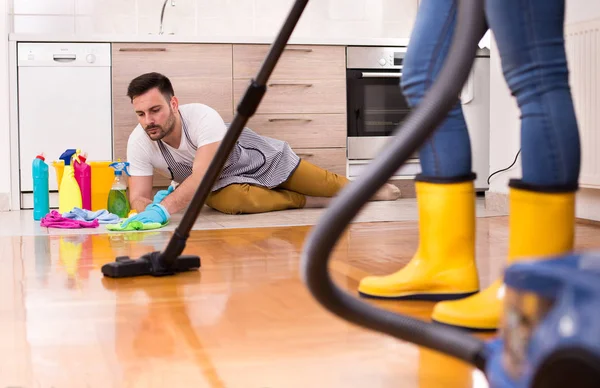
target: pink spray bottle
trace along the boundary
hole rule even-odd
[[[86,210],[91,210],[91,195],[92,191],[91,182],[91,166],[86,163],[86,157],[80,153],[80,150],[78,150],[73,162],[74,168],[74,175],[77,182],[80,188],[82,199],[82,208]]]

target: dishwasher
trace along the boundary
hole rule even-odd
[[[17,45],[18,65],[18,102],[19,180],[22,209],[31,209],[33,205],[32,161],[38,154],[43,153],[49,166],[50,207],[58,207],[58,186],[55,169],[51,165],[66,149],[74,148],[86,153],[89,161],[107,161],[113,159],[112,134],[111,47],[109,43],[30,43],[24,42]]]

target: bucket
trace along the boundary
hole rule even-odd
[[[86,161],[91,167],[91,174],[92,186],[91,201],[92,211],[103,210],[107,209],[108,203],[108,197],[114,178],[114,170],[109,165],[114,162],[110,161]],[[62,178],[64,167],[64,162],[61,160],[52,162],[53,167],[55,168],[57,180],[59,187]]]

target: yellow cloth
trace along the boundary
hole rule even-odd
[[[316,166],[302,159],[297,168],[286,182],[273,189],[247,184],[233,184],[210,194],[205,204],[214,209],[227,214],[246,214],[259,213],[282,210],[304,208],[306,201],[306,196],[321,197],[333,197],[349,182],[347,178]]]

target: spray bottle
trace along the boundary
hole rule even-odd
[[[33,197],[34,205],[33,216],[35,221],[39,221],[50,212],[49,205],[49,168],[45,161],[43,154],[39,154],[34,160],[32,164],[33,192]]]
[[[81,191],[82,205],[82,209],[88,210],[92,211],[91,204],[91,194],[92,190],[91,183],[91,175],[92,173],[90,165],[86,163],[86,156],[81,154],[80,150],[78,150],[73,163],[74,167],[74,173],[76,181],[77,181]]]
[[[73,155],[78,151],[74,149],[67,149],[60,157],[64,162],[64,170],[61,182],[59,188],[59,212],[62,214],[72,211],[76,207],[82,208],[82,200],[80,188],[74,176],[74,170],[71,163]]]
[[[124,170],[129,177],[130,175],[127,169],[129,162],[122,162],[118,161],[109,165],[115,169],[115,177],[108,198],[108,211],[122,218],[127,218],[130,211],[130,204],[127,195],[127,184],[125,178],[122,174]]]

